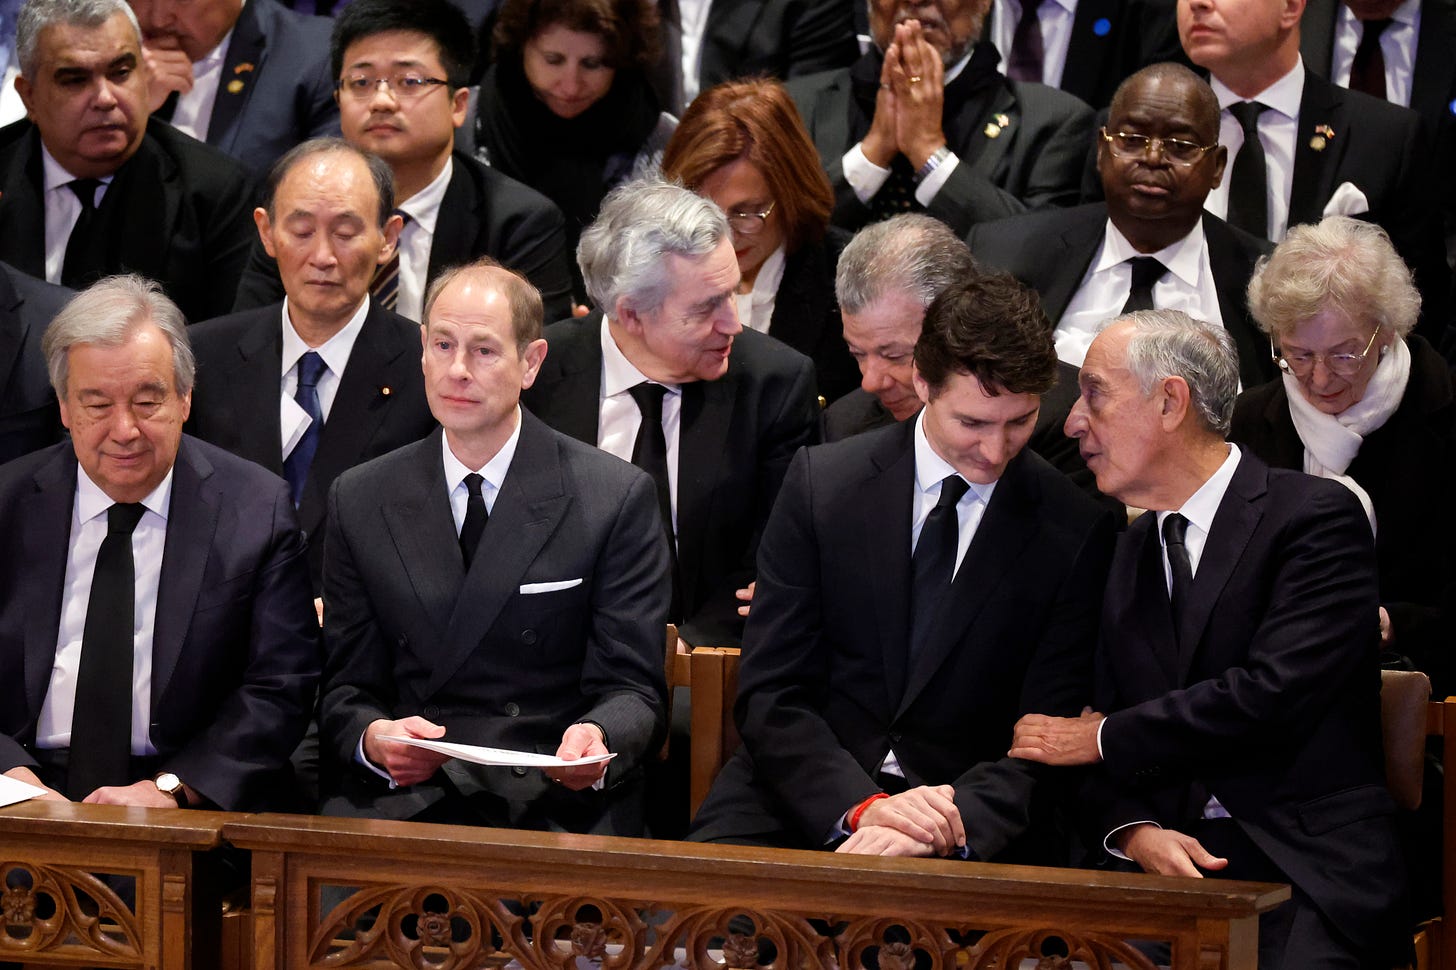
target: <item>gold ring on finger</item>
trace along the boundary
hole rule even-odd
[[[908,78],[908,82],[913,85],[921,82],[922,76],[917,75],[913,75]]]

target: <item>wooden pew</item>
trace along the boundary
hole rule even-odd
[[[221,845],[227,813],[32,801],[0,809],[0,963],[11,961],[27,965],[175,970],[215,970],[216,954],[221,905],[205,854]]]
[[[252,853],[253,970],[301,970],[328,967],[431,967],[448,970],[515,963],[524,968],[572,968],[584,957],[616,970],[670,966],[745,968],[756,966],[763,946],[776,950],[776,968],[877,966],[889,970],[929,967],[1005,968],[1042,957],[1049,940],[1060,940],[1075,960],[1150,970],[1151,964],[1123,941],[1132,938],[1170,941],[1175,970],[1254,970],[1258,914],[1289,898],[1287,886],[1217,880],[1195,880],[923,860],[906,860],[363,820],[260,815],[240,817],[223,828],[226,840]]]

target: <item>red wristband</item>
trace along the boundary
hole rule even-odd
[[[870,804],[876,801],[890,797],[887,793],[879,792],[872,795],[857,805],[850,813],[848,819],[848,828],[852,833],[858,830],[860,820],[863,814]]]

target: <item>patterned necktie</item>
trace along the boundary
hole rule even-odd
[[[477,473],[470,473],[463,480],[468,492],[466,512],[459,535],[459,543],[465,568],[468,573],[488,519],[488,513],[482,491],[483,477]]]
[[[145,511],[143,504],[115,504],[108,509],[108,532],[97,553],[86,614],[73,710],[66,795],[78,801],[101,786],[125,785],[131,782],[129,766],[134,677],[135,583],[132,534]]]
[[[1167,272],[1166,267],[1156,258],[1149,256],[1139,256],[1127,260],[1131,267],[1131,285],[1128,297],[1122,309],[1122,314],[1154,309],[1153,287]]]
[[[310,423],[297,443],[284,462],[285,477],[289,483],[295,506],[301,502],[302,494],[319,441],[323,424],[323,417],[316,385],[327,368],[319,353],[308,351],[300,358],[297,366],[298,385],[293,398],[311,418]]]
[[[395,310],[398,305],[400,264],[400,245],[397,243],[393,256],[388,262],[377,269],[370,287],[371,294],[379,304],[390,310]],[[393,214],[401,216],[405,227],[411,222],[411,215],[397,208]]]
[[[1266,155],[1258,134],[1258,118],[1268,108],[1261,103],[1244,101],[1229,105],[1228,110],[1239,123],[1244,133],[1244,142],[1236,156],[1232,167],[1227,222],[1260,238],[1268,238],[1268,183]]]
[[[1007,70],[1008,78],[1019,81],[1042,82],[1044,55],[1044,40],[1038,14],[1039,5],[1038,0],[1023,0],[1021,14],[1015,29]]]

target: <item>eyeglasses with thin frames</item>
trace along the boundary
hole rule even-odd
[[[1311,374],[1316,363],[1322,361],[1329,372],[1343,378],[1348,378],[1356,375],[1373,349],[1375,341],[1382,328],[1377,326],[1363,352],[1356,354],[1345,353],[1328,355],[1303,353],[1286,354],[1276,347],[1274,351],[1274,358],[1278,366],[1284,371],[1298,378],[1303,378]]]
[[[397,101],[408,101],[418,99],[437,86],[449,86],[447,80],[407,72],[387,76],[351,75],[340,80],[337,85],[338,92],[355,101],[365,101],[374,97],[379,87],[382,83]]]
[[[776,206],[776,202],[771,202],[766,209],[760,212],[732,212],[727,215],[727,220],[732,231],[738,235],[747,236],[755,235],[763,230],[766,220]]]
[[[1130,159],[1142,158],[1155,149],[1159,149],[1164,158],[1180,166],[1191,166],[1203,158],[1206,153],[1218,147],[1218,142],[1204,146],[1182,139],[1158,137],[1120,131],[1110,132],[1104,126],[1100,132],[1103,139],[1107,141],[1113,154],[1119,158]]]

